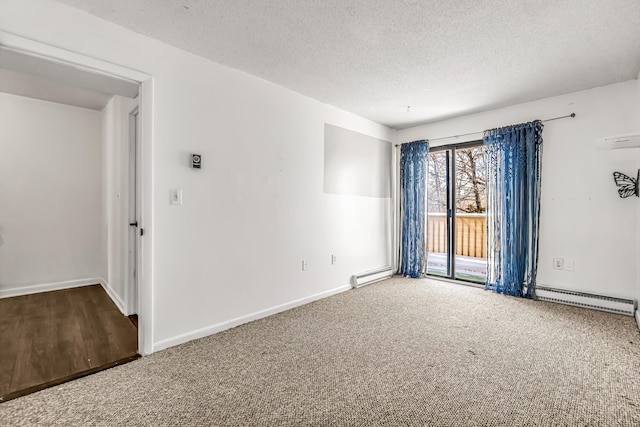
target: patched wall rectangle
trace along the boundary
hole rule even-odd
[[[364,196],[386,198],[390,197],[391,187],[392,143],[329,124],[325,124],[324,145],[324,193]]]

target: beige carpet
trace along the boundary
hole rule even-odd
[[[435,281],[397,278],[345,293],[150,356],[134,362],[0,405],[0,425],[116,425],[273,426],[286,425],[335,426],[640,426],[640,334],[632,317],[496,295],[479,289]]]

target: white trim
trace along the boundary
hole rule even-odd
[[[249,322],[270,316],[287,310],[307,304],[314,301],[347,291],[351,289],[351,285],[345,285],[333,289],[296,300],[287,303],[239,317],[190,332],[160,341],[154,344],[153,351],[158,351],[197,339],[205,337]]]
[[[101,284],[103,280],[102,278],[85,278],[59,282],[30,285],[5,289],[0,289],[0,298],[6,298],[25,295],[58,290],[69,289],[92,285]]]
[[[140,266],[138,282],[138,315],[139,319],[138,338],[139,354],[146,355],[153,353],[153,189],[154,178],[153,173],[153,143],[154,91],[153,76],[149,74],[82,54],[6,32],[0,30],[0,46],[35,55],[60,63],[113,77],[140,83],[139,100],[140,148],[141,152],[141,210],[139,214],[145,233],[140,245],[141,251],[138,262]]]
[[[104,278],[100,278],[100,284],[122,314],[126,316],[129,315],[125,309],[125,304],[121,298],[113,289]]]
[[[392,227],[391,231],[392,237],[392,245],[391,264],[394,274],[398,273],[399,269],[400,259],[401,230],[400,229],[400,189],[400,147],[397,143],[397,135],[395,141],[396,145],[393,146],[392,189]]]
[[[30,39],[3,31],[0,31],[0,45],[22,53],[27,53],[57,63],[63,64],[94,73],[118,78],[122,80],[139,83],[147,80],[150,76],[145,73],[92,57],[43,43]]]
[[[100,277],[101,278],[94,278],[78,279],[66,281],[31,285],[6,289],[0,289],[0,299],[33,294],[38,293],[76,288],[96,285],[100,284],[111,299],[112,299],[114,303],[123,314],[127,315],[124,309],[124,303],[114,290],[109,285],[105,279]]]
[[[637,324],[637,325],[640,330],[640,310],[637,309],[635,312],[635,317]]]
[[[138,300],[139,336],[138,347],[140,355],[147,355],[153,353],[154,332],[153,315],[154,306],[153,289],[154,285],[153,274],[153,269],[154,210],[153,206],[154,200],[154,143],[153,123],[154,119],[154,78],[150,77],[141,83],[140,92],[138,97],[139,113],[139,129],[140,135],[138,149],[140,153],[139,168],[138,173],[142,182],[138,184],[141,191],[137,196],[140,200],[140,210],[137,215],[141,220],[141,225],[144,229],[144,236],[139,237],[140,242],[137,262],[139,266],[138,287]]]

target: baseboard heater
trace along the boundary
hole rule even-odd
[[[625,315],[634,316],[637,305],[635,300],[577,292],[538,286],[535,291],[536,295],[539,300],[548,301],[588,308]]]
[[[387,266],[382,268],[361,273],[352,275],[351,282],[353,288],[358,288],[362,286],[386,279],[393,275],[393,271],[391,267]]]

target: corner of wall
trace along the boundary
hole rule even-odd
[[[107,280],[101,277],[99,280],[100,284],[118,308],[121,313],[126,316],[128,315],[124,302],[108,283]]]
[[[28,285],[16,286],[16,287],[0,289],[0,299],[33,294],[47,292],[70,289],[87,286],[95,285],[103,280],[102,278],[84,278],[58,282],[44,283],[40,283]]]
[[[127,256],[127,243],[128,223],[127,219],[128,211],[128,153],[129,111],[134,107],[130,104],[135,101],[115,94],[102,111],[102,224],[102,246],[104,287],[123,314],[127,314],[123,301],[126,293]]]

